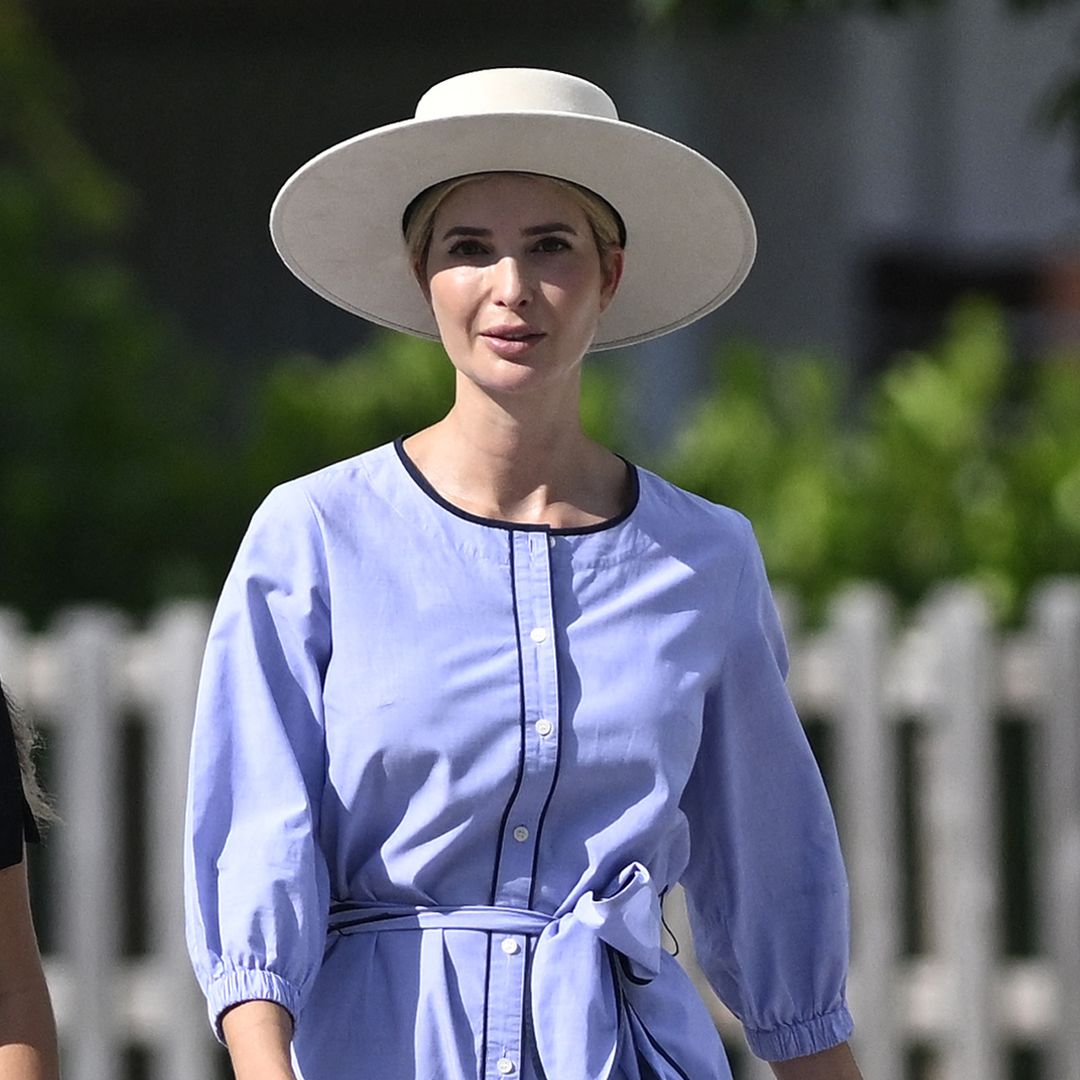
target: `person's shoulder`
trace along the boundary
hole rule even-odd
[[[387,459],[394,454],[393,444],[385,444],[280,483],[269,492],[256,512],[256,517],[295,520],[299,517],[323,517],[345,507],[355,510],[358,502],[374,487]]]
[[[636,516],[640,529],[648,533],[658,552],[691,568],[704,588],[712,592],[725,592],[736,587],[746,569],[757,557],[757,543],[750,521],[737,510],[687,490],[648,470],[639,469],[640,514]]]
[[[253,560],[300,559],[303,552],[321,564],[326,553],[343,533],[347,533],[366,504],[377,504],[377,492],[373,491],[372,471],[388,449],[393,454],[392,444],[387,447],[379,447],[277,484],[265,496],[252,513],[238,553],[238,564],[245,565]]]
[[[711,546],[718,544],[743,551],[755,544],[752,525],[745,515],[730,506],[715,502],[681,487],[659,475],[639,466],[637,470],[643,499],[652,507],[652,519],[667,530],[669,537],[684,538],[687,542],[702,541]]]

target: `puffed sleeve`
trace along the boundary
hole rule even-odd
[[[683,878],[695,947],[701,966],[717,994],[743,1024],[751,1051],[765,1060],[783,1060],[824,1050],[847,1039],[853,1027],[844,996],[849,944],[847,885],[833,816],[819,772],[786,688],[787,652],[756,540],[745,524],[746,553],[730,611],[729,630],[721,674],[707,696],[700,749],[682,804],[690,825],[691,859]]]
[[[220,1038],[220,1016],[230,1006],[252,998],[274,1001],[298,1017],[323,955],[329,901],[328,874],[319,842],[320,797],[325,777],[322,684],[331,648],[324,546],[317,521],[304,492],[294,483],[274,490],[255,514],[225,584],[211,625],[199,687],[190,766],[185,849],[186,934],[196,976],[207,998],[211,1021]]]

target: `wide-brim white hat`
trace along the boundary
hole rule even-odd
[[[647,340],[684,326],[718,307],[740,287],[754,259],[756,240],[752,217],[741,194],[725,173],[697,152],[670,138],[620,120],[609,95],[584,79],[543,69],[507,68],[466,73],[437,84],[420,99],[414,118],[365,132],[329,148],[301,167],[284,185],[271,208],[271,238],[285,263],[307,285],[330,302],[374,322],[426,338],[439,337],[432,313],[413,276],[403,235],[403,215],[418,193],[451,177],[494,171],[533,173],[569,180],[600,195],[620,214],[626,230],[626,266],[617,294],[601,318],[592,349],[607,349]]]

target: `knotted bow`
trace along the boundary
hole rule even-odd
[[[540,934],[533,958],[532,989],[533,1020],[539,1056],[548,1077],[592,1077],[608,1080],[616,1063],[621,1019],[620,990],[616,981],[621,973],[636,983],[649,982],[659,974],[661,958],[660,933],[660,902],[646,867],[634,862],[619,875],[616,892],[599,899],[592,892],[584,893],[570,912],[553,920]],[[605,956],[605,945],[614,951],[616,957]],[[621,972],[614,971],[611,958],[620,966]]]
[[[531,910],[497,906],[469,906],[446,908],[344,903],[333,906],[328,929],[344,934],[411,929],[471,929],[537,936],[532,965],[531,988],[533,1023],[539,1057],[547,1076],[559,1080],[609,1080],[619,1051],[622,991],[617,982],[622,977],[637,985],[657,977],[661,965],[660,902],[647,868],[635,861],[620,873],[610,895],[597,897],[592,890],[582,895],[568,912],[552,916]]]

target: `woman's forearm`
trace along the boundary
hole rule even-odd
[[[229,1051],[236,1080],[296,1080],[291,1065],[290,1047],[293,1025],[292,1018],[287,1010],[274,1002],[256,1000],[241,1003],[227,1011],[222,1020],[222,1029]]]
[[[0,1076],[8,1080],[59,1080],[56,1028],[48,993],[43,979],[36,985],[29,985],[22,989],[0,995]]]
[[[25,862],[0,870],[0,927],[3,933],[3,945],[0,949],[0,1076],[7,1080],[57,1080],[59,1073],[56,1028],[47,987],[41,966],[29,903]]]
[[[771,1067],[778,1080],[862,1080],[857,1064],[847,1043],[843,1043],[823,1052],[778,1062],[770,1062]]]

